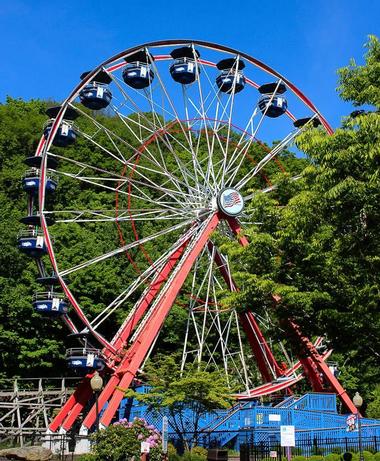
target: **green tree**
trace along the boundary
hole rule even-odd
[[[150,387],[149,392],[142,394],[128,390],[126,396],[131,396],[148,405],[149,410],[162,416],[166,414],[169,418],[174,430],[186,449],[190,449],[192,445],[198,439],[201,419],[205,415],[218,409],[228,408],[232,403],[231,391],[227,386],[223,376],[218,372],[212,372],[202,371],[196,367],[185,370],[182,375],[178,366],[178,360],[173,356],[162,356],[147,365],[146,375],[147,383]],[[191,431],[193,439],[189,440],[185,435]]]
[[[369,418],[371,418],[380,419],[380,385],[378,384],[373,391],[370,396],[371,401],[370,402],[367,407],[366,413]]]
[[[227,250],[235,255],[237,276],[242,292],[229,295],[229,303],[243,309],[253,307],[259,314],[262,309],[270,310],[279,322],[290,317],[295,318],[308,335],[326,335],[344,363],[344,383],[351,392],[359,388],[368,393],[380,379],[379,343],[380,317],[378,308],[380,299],[379,273],[380,189],[379,164],[380,118],[377,112],[370,112],[354,117],[346,117],[341,127],[330,137],[322,128],[308,130],[298,137],[297,144],[309,157],[309,165],[304,169],[301,179],[290,185],[289,181],[282,181],[273,195],[255,196],[249,208],[251,222],[261,222],[248,230],[251,246],[237,251],[226,244]],[[340,81],[339,90],[343,98],[351,101],[354,105],[371,104],[379,108],[380,75],[378,38],[371,37],[368,43],[365,66],[351,65],[339,71]],[[282,301],[275,309],[271,297],[272,292],[281,295]],[[283,336],[277,325],[272,332],[274,336]]]

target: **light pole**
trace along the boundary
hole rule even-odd
[[[359,445],[360,461],[364,461],[362,445],[362,433],[361,420],[361,416],[359,410],[362,407],[363,403],[363,399],[357,391],[353,399],[353,402],[357,410],[358,428],[359,441]]]
[[[103,386],[103,380],[101,376],[99,374],[96,370],[93,376],[90,381],[90,384],[91,388],[95,394],[96,398],[96,403],[95,401],[96,409],[96,428],[99,432],[99,417],[98,398],[99,392],[100,392]]]

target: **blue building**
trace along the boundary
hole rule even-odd
[[[239,450],[241,445],[247,443],[271,447],[280,446],[280,426],[294,426],[295,430],[296,447],[303,447],[315,445],[321,446],[326,445],[322,451],[326,454],[332,451],[346,451],[353,447],[357,447],[359,434],[357,422],[357,415],[342,415],[338,413],[336,394],[329,394],[310,393],[302,396],[289,396],[276,405],[263,405],[256,401],[244,401],[227,410],[217,410],[204,416],[199,423],[199,430],[196,441],[197,445],[225,447]],[[120,407],[119,416],[130,420],[136,417],[143,418],[158,428],[162,427],[162,415],[156,415],[148,411],[147,406],[131,399],[125,399]],[[365,443],[370,441],[372,449],[380,450],[380,421],[361,417],[362,436]],[[186,436],[189,440],[193,440],[193,413],[189,410],[181,416],[188,431]],[[176,440],[177,436],[174,430],[175,423],[169,416],[169,425],[168,436],[169,440]],[[143,386],[137,390],[143,393],[147,389]]]

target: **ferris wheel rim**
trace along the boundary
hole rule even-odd
[[[193,44],[217,50],[228,53],[238,54],[249,62],[275,77],[281,79],[313,112],[317,113],[323,125],[328,133],[332,135],[333,129],[317,108],[311,101],[298,87],[279,72],[262,61],[254,57],[249,54],[230,47],[213,42],[201,40],[187,39],[167,39],[147,42],[126,49],[105,60],[95,68],[82,80],[81,84],[78,84],[62,105],[62,108],[67,100],[73,99],[83,86],[89,82],[94,75],[108,65],[143,48],[183,45]]]
[[[252,64],[261,68],[265,72],[277,77],[284,81],[287,85],[302,101],[307,106],[317,114],[327,131],[330,132],[331,128],[316,108],[297,87],[276,71],[257,59],[252,57],[247,54],[236,50],[232,48],[210,42],[184,39],[179,39],[175,40],[168,40],[149,42],[129,48],[117,54],[103,62],[86,76],[63,103],[50,132],[49,136],[46,141],[41,144],[38,149],[44,158],[41,168],[41,180],[39,198],[40,210],[43,210],[44,206],[45,193],[44,189],[46,177],[46,159],[48,148],[60,123],[64,117],[65,110],[72,102],[81,90],[99,70],[112,63],[142,48],[160,47],[172,45],[194,44],[222,52],[238,54]],[[54,269],[58,268],[46,220],[45,213],[41,211],[41,224],[47,244],[50,257]],[[61,285],[72,304],[82,311],[64,280],[62,278]],[[111,344],[95,332],[92,332],[96,338],[107,348],[112,352],[117,352],[112,349]],[[88,327],[85,317],[81,318]],[[58,277],[61,277],[57,269]]]

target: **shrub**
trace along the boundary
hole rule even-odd
[[[308,458],[308,461],[324,461],[324,460],[323,456],[319,455],[313,455]]]
[[[207,449],[206,449],[202,447],[196,446],[189,450],[185,451],[183,458],[184,461],[205,461],[207,458]]]
[[[205,459],[206,460],[207,458],[208,450],[202,447],[198,446],[194,446],[191,450],[191,454],[194,455],[199,456]]]
[[[367,451],[363,451],[363,455],[364,461],[375,461],[374,455],[371,452]],[[360,459],[360,454],[359,452],[355,452],[353,455],[352,461],[359,461]]]
[[[168,457],[169,461],[180,461],[180,456],[177,452],[176,448],[175,447],[172,443],[168,443]]]
[[[94,443],[92,447],[90,455],[95,456],[96,461],[124,461],[133,457],[138,460],[140,456],[141,442],[148,442],[150,446],[150,452],[149,457],[151,461],[161,461],[161,436],[157,429],[150,425],[142,418],[135,418],[132,423],[124,419],[94,434],[92,438]],[[83,461],[92,461],[91,457]]]
[[[79,458],[79,461],[96,461],[96,456],[93,454],[88,453],[88,454],[81,455]]]
[[[297,456],[292,457],[292,461],[306,461],[306,457],[304,456],[299,455]]]
[[[339,454],[335,453],[330,453],[324,457],[324,461],[339,461],[341,460],[341,456]]]
[[[374,461],[380,461],[380,452],[378,452],[374,454]]]

